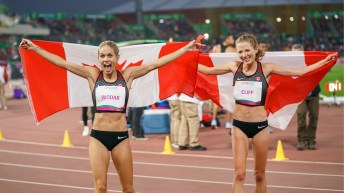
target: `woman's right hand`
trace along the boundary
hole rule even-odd
[[[324,60],[326,63],[336,59],[336,58],[338,54],[339,53],[333,53],[335,54],[331,54],[327,56]]]
[[[25,49],[30,50],[34,50],[35,48],[39,48],[39,47],[29,40],[27,39],[23,39],[20,44],[20,46],[21,46]]]

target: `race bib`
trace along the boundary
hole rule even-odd
[[[96,101],[97,107],[96,105],[97,110],[106,111],[116,111],[123,110],[125,103],[125,87],[117,86],[98,86],[96,90]]]
[[[244,81],[236,81],[234,89],[234,97],[237,102],[240,102],[240,104],[255,105],[256,105],[260,104],[262,96],[262,82]]]

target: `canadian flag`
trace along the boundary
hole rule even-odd
[[[267,111],[269,125],[283,130],[286,129],[296,110],[298,105],[302,102],[321,80],[335,63],[336,61],[334,60],[318,69],[299,77],[282,76],[273,74],[269,81],[269,85],[265,107]],[[222,75],[213,75],[207,76],[198,72],[196,87],[195,92],[201,100],[211,99],[221,107],[233,113],[235,102],[233,96],[234,87],[233,86],[233,73],[229,73]],[[295,51],[286,51],[284,52],[267,52],[261,62],[269,62],[292,68],[299,68],[311,65],[323,59],[328,55],[335,52]],[[232,61],[240,61],[236,53],[211,53],[207,54],[201,54],[199,58],[199,63],[208,66],[218,66],[224,65]]]
[[[20,47],[20,53],[23,66],[24,78],[32,111],[37,123],[47,117],[55,113],[63,110],[67,108],[87,106],[92,106],[91,92],[87,80],[54,65],[42,58],[34,52]],[[196,50],[195,52],[188,52],[174,61],[139,78],[133,81],[129,96],[128,106],[134,107],[147,106],[171,96],[176,93],[183,93],[190,96],[194,96],[194,88],[196,83],[198,54]],[[118,70],[124,69],[130,66],[144,65],[148,62],[154,61],[161,57],[170,53],[186,45],[187,41],[178,43],[169,43],[149,44],[120,47],[120,57],[117,66]],[[76,64],[93,66],[100,68],[98,61],[98,47],[85,45],[60,42],[42,41],[34,40],[33,42],[42,48],[63,58],[68,61]]]

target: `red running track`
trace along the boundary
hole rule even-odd
[[[82,136],[81,112],[80,108],[70,109],[56,114],[45,120],[36,126],[27,100],[9,100],[7,111],[0,111],[0,127],[3,138],[0,142],[0,193],[38,193],[42,192],[57,193],[79,193],[94,192],[93,187],[92,175],[90,169],[87,150],[88,138]],[[231,140],[225,128],[221,127],[215,131],[205,127],[200,129],[200,143],[208,148],[208,151],[200,152],[173,150],[176,154],[170,155],[162,155],[165,141],[165,135],[148,135],[149,141],[137,141],[130,139],[133,151],[134,163],[134,182],[136,191],[140,193],[226,193],[230,192],[233,178],[233,161],[231,149]],[[295,116],[286,131],[274,129],[270,140],[267,172],[268,192],[289,193],[309,193],[344,192],[343,177],[343,113],[343,107],[335,107],[321,106],[317,136],[318,150],[297,151],[296,124]],[[118,177],[112,163],[109,168],[108,192],[121,192]],[[254,192],[252,151],[250,149],[245,187],[245,192]],[[288,161],[275,161],[271,160],[276,156],[277,141],[282,140],[284,154]],[[61,147],[65,130],[69,131],[70,140],[74,147]]]

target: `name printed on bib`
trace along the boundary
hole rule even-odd
[[[238,101],[250,103],[258,103],[261,101],[262,91],[262,82],[244,81],[236,81],[234,89],[234,93],[233,95],[236,101]]]
[[[125,87],[115,86],[98,86],[96,92],[96,96],[97,110],[105,110],[109,111],[113,110],[117,110],[120,108],[124,108],[125,102]]]

